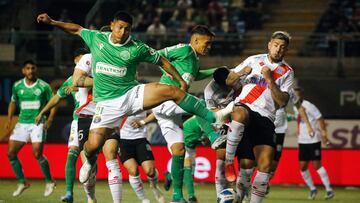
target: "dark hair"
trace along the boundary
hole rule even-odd
[[[216,36],[214,35],[216,34],[211,31],[210,30],[207,26],[203,25],[196,25],[191,31],[191,35],[197,34],[202,35],[206,35],[212,37]]]
[[[279,39],[284,40],[288,45],[290,42],[291,37],[289,33],[284,31],[278,31],[274,32],[271,36],[271,39]]]
[[[33,60],[29,59],[30,60],[26,60],[23,62],[23,66],[25,66],[27,64],[35,65],[35,62]]]
[[[120,20],[128,23],[129,23],[131,26],[133,22],[133,18],[128,12],[124,11],[119,11],[115,13],[113,20],[114,21]]]
[[[222,67],[221,67],[215,70],[214,74],[213,72],[213,77],[216,83],[221,86],[226,86],[226,80],[230,72],[228,68],[224,66]]]
[[[102,26],[100,29],[100,32],[111,32],[111,27],[108,25],[104,25],[106,26]]]
[[[79,48],[75,50],[73,54],[74,59],[75,57],[89,53],[89,50],[86,48]]]

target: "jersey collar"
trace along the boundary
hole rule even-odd
[[[36,81],[31,85],[27,85],[26,81],[24,80],[26,80],[24,77],[23,82],[25,86],[25,87],[30,88],[34,87],[38,82],[38,79],[36,79]]]
[[[195,50],[191,45],[189,42],[189,45],[192,49],[196,57],[197,59],[198,57],[197,52]]]
[[[118,47],[120,47],[127,44],[131,39],[131,35],[129,35],[128,39],[122,44],[116,44],[111,41],[111,37],[112,33],[110,33],[108,37],[108,42],[112,45]]]

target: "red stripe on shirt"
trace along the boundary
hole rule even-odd
[[[255,87],[251,89],[251,90],[246,96],[244,99],[240,100],[241,103],[247,103],[252,104],[257,98],[261,96],[261,95],[266,89],[266,87],[263,87],[259,85],[256,85]]]
[[[124,125],[128,117],[129,116],[125,116],[122,121],[119,127],[119,129],[123,129],[122,128]]]
[[[76,113],[79,114],[83,108],[87,106],[93,99],[92,93],[92,89],[91,88],[88,92],[87,99],[85,103],[76,110]]]

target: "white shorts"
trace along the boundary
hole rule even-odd
[[[131,115],[143,110],[144,90],[145,85],[141,84],[134,87],[130,90],[124,95],[120,97],[108,100],[97,102],[94,116],[91,124],[90,129],[103,128],[108,128],[113,129],[119,127],[122,119],[126,115]]]
[[[43,124],[35,125],[37,124],[31,124],[17,123],[9,139],[26,143],[31,141],[33,143],[44,142],[46,139],[46,132],[44,128],[43,129]]]
[[[171,101],[167,101],[152,109],[156,118],[161,129],[162,134],[164,137],[167,143],[169,148],[175,143],[182,143],[184,142],[184,138],[183,131],[180,126],[182,126],[183,121],[182,120],[182,114],[186,113],[185,111],[178,106],[175,102]]]
[[[68,143],[68,147],[73,146],[79,147],[79,143],[78,130],[78,122],[77,120],[73,120],[71,124],[70,134],[69,136]]]

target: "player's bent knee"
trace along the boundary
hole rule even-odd
[[[148,177],[154,177],[156,172],[156,171],[155,167],[151,167],[147,168],[145,172]]]
[[[130,176],[138,176],[139,174],[139,172],[137,168],[131,167],[132,168],[127,168],[127,170]]]
[[[175,143],[170,147],[173,155],[184,156],[185,154],[185,148],[183,143]]]

